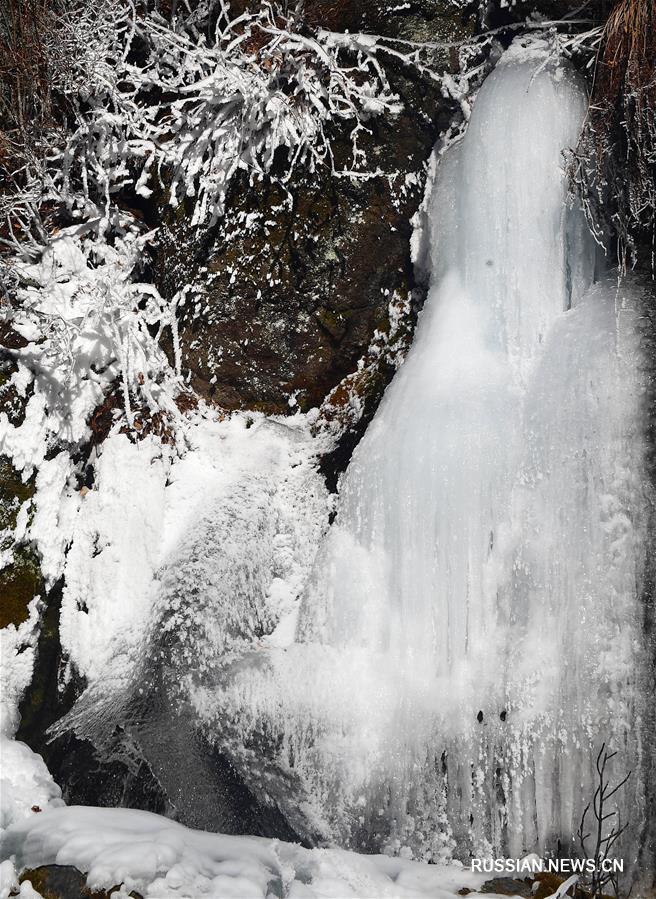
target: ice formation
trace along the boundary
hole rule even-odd
[[[594,759],[603,740],[619,751],[614,774],[635,773],[619,800],[637,827],[645,815],[640,726],[641,680],[646,662],[641,630],[647,511],[638,293],[603,277],[593,285],[596,252],[579,211],[567,200],[564,151],[575,144],[585,109],[585,93],[572,69],[536,41],[518,41],[506,52],[478,94],[465,138],[443,156],[430,202],[432,285],[410,354],[389,389],[341,484],[337,518],[324,542],[303,599],[295,643],[234,666],[229,681],[208,679],[192,695],[197,715],[209,722],[252,787],[276,800],[301,834],[340,839],[347,845],[408,851],[433,860],[457,853],[547,851],[572,838],[591,794]]]
[[[94,489],[86,493],[72,527],[72,546],[66,558],[60,630],[62,645],[73,668],[85,677],[86,688],[70,712],[56,723],[50,736],[72,731],[93,743],[102,757],[120,758],[129,766],[144,758],[180,818],[188,825],[230,832],[258,828],[245,807],[248,799],[207,741],[198,735],[185,698],[250,651],[256,655],[293,638],[300,594],[327,524],[332,502],[316,466],[316,455],[323,442],[311,435],[311,417],[299,414],[278,419],[257,414],[237,414],[220,421],[209,411],[186,422],[183,449],[172,448],[149,436],[135,444],[120,432],[107,438],[94,465]]]

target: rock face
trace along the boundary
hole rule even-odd
[[[34,492],[33,479],[25,483],[7,456],[0,455],[0,553],[4,551],[10,554],[11,561],[0,569],[0,629],[9,625],[17,626],[28,619],[28,606],[35,596],[42,595],[43,587],[38,558],[32,548],[24,542],[17,542],[13,534],[21,506],[31,498]],[[12,426],[20,424],[24,417],[25,398],[19,396],[11,382],[11,377],[16,369],[15,363],[9,358],[0,360],[0,412],[6,414]],[[0,332],[0,349],[12,349],[24,343],[19,336],[6,330]]]
[[[17,626],[28,619],[28,605],[34,598],[42,593],[42,581],[39,568],[39,563],[33,550],[27,545],[15,543],[11,536],[4,539],[0,548],[12,552],[12,561],[0,571],[0,595],[2,599],[0,606],[0,628],[12,624]],[[29,499],[34,491],[33,483],[24,484],[6,456],[0,456],[0,531],[5,530],[8,534],[15,528],[18,512],[22,504]]]
[[[161,197],[153,218],[162,227],[154,265],[156,285],[167,298],[190,284],[186,302],[178,307],[182,364],[195,391],[226,409],[249,408],[273,414],[319,406],[328,393],[354,372],[378,330],[387,328],[389,299],[394,293],[406,299],[416,287],[410,253],[411,220],[423,197],[426,163],[437,138],[457,113],[455,104],[442,95],[438,83],[391,58],[384,60],[389,80],[405,106],[396,120],[372,118],[361,142],[370,170],[384,173],[368,180],[336,179],[329,171],[297,172],[285,190],[272,178],[250,184],[247,177],[235,180],[224,219],[211,230],[192,231],[184,205],[173,210]],[[383,0],[305,0],[304,26],[339,32],[361,32],[404,40],[445,44],[435,60],[438,70],[457,70],[457,44],[475,32],[481,13],[489,27],[512,26],[525,20],[533,11],[552,19],[573,13],[580,0],[518,0],[514,3],[441,0],[414,0],[401,4]],[[348,132],[331,135],[336,160],[346,168],[351,158]],[[372,379],[372,395],[366,398],[373,412],[390,376]],[[232,0],[231,8],[236,14],[257,6],[257,0]],[[607,0],[596,0],[589,8],[598,15]]]
[[[291,406],[306,409],[320,404],[329,391],[355,369],[378,329],[386,328],[391,295],[408,296],[415,286],[410,255],[411,219],[423,197],[426,163],[439,132],[447,126],[454,112],[453,102],[444,100],[437,83],[392,60],[387,73],[405,108],[395,120],[372,119],[360,144],[367,154],[368,168],[385,174],[364,180],[334,177],[329,171],[297,172],[287,191],[272,179],[250,185],[246,177],[234,183],[225,218],[209,233],[191,233],[184,209],[160,208],[164,221],[154,272],[160,290],[170,297],[185,284],[192,284],[186,303],[178,308],[183,368],[190,370],[192,387],[225,408],[252,408],[271,413],[288,411]],[[389,4],[377,2],[358,4],[327,0],[316,0],[305,7],[308,26],[401,36],[409,39],[448,42],[462,38],[474,28],[474,17],[443,0],[410,4],[401,12],[389,13]],[[350,162],[349,133],[335,133],[332,146],[339,164]],[[446,50],[440,63],[446,69],[453,63]]]

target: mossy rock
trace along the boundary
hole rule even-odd
[[[34,597],[42,594],[43,584],[38,560],[35,553],[27,546],[14,547],[13,554],[14,559],[12,563],[0,571],[0,629],[12,625],[18,626],[28,619],[29,615],[28,606]]]
[[[0,530],[15,528],[18,512],[22,504],[33,497],[35,490],[34,479],[24,482],[10,461],[6,456],[0,456]]]

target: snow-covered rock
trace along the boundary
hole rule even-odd
[[[488,878],[458,865],[430,866],[397,858],[360,855],[333,848],[307,850],[298,845],[260,838],[227,836],[191,830],[175,822],[147,812],[125,809],[70,807],[46,812],[11,827],[0,840],[2,858],[11,858],[19,869],[51,865],[72,865],[88,874],[87,882],[91,890],[123,885],[116,898],[135,890],[148,899],[271,899],[278,896],[287,899],[408,899],[450,899],[464,888],[474,891]]]

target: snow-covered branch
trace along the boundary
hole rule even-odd
[[[112,386],[120,384],[126,421],[133,425],[136,409],[158,411],[177,418],[175,399],[182,387],[157,340],[165,326],[174,327],[171,305],[163,299],[152,285],[137,281],[141,253],[148,236],[128,232],[110,245],[105,241],[74,233],[77,229],[59,235],[36,263],[16,262],[12,268],[11,326],[28,342],[26,347],[13,351],[18,368],[31,373],[34,380],[34,401],[43,407],[44,444],[53,437],[73,444],[85,438],[88,418]]]
[[[353,155],[352,174],[366,170],[366,162],[358,146],[358,136],[371,116],[398,113],[401,107],[376,56],[376,47],[354,42],[346,47],[320,34],[315,36],[296,30],[296,22],[265,4],[257,14],[245,14],[216,28],[213,41],[191,33],[187,20],[168,22],[154,14],[137,21],[129,6],[123,6],[119,28],[105,50],[106,65],[98,67],[92,87],[76,88],[77,125],[62,154],[64,190],[76,205],[101,204],[105,218],[110,219],[111,196],[133,177],[137,192],[148,197],[155,186],[165,186],[172,205],[188,200],[193,204],[192,225],[215,222],[223,211],[228,186],[237,171],[244,170],[256,177],[271,171],[276,161],[280,180],[286,180],[298,163],[312,170],[318,165],[334,166],[329,131],[332,122],[350,123]],[[135,62],[131,50],[135,36],[149,48],[145,61]]]

